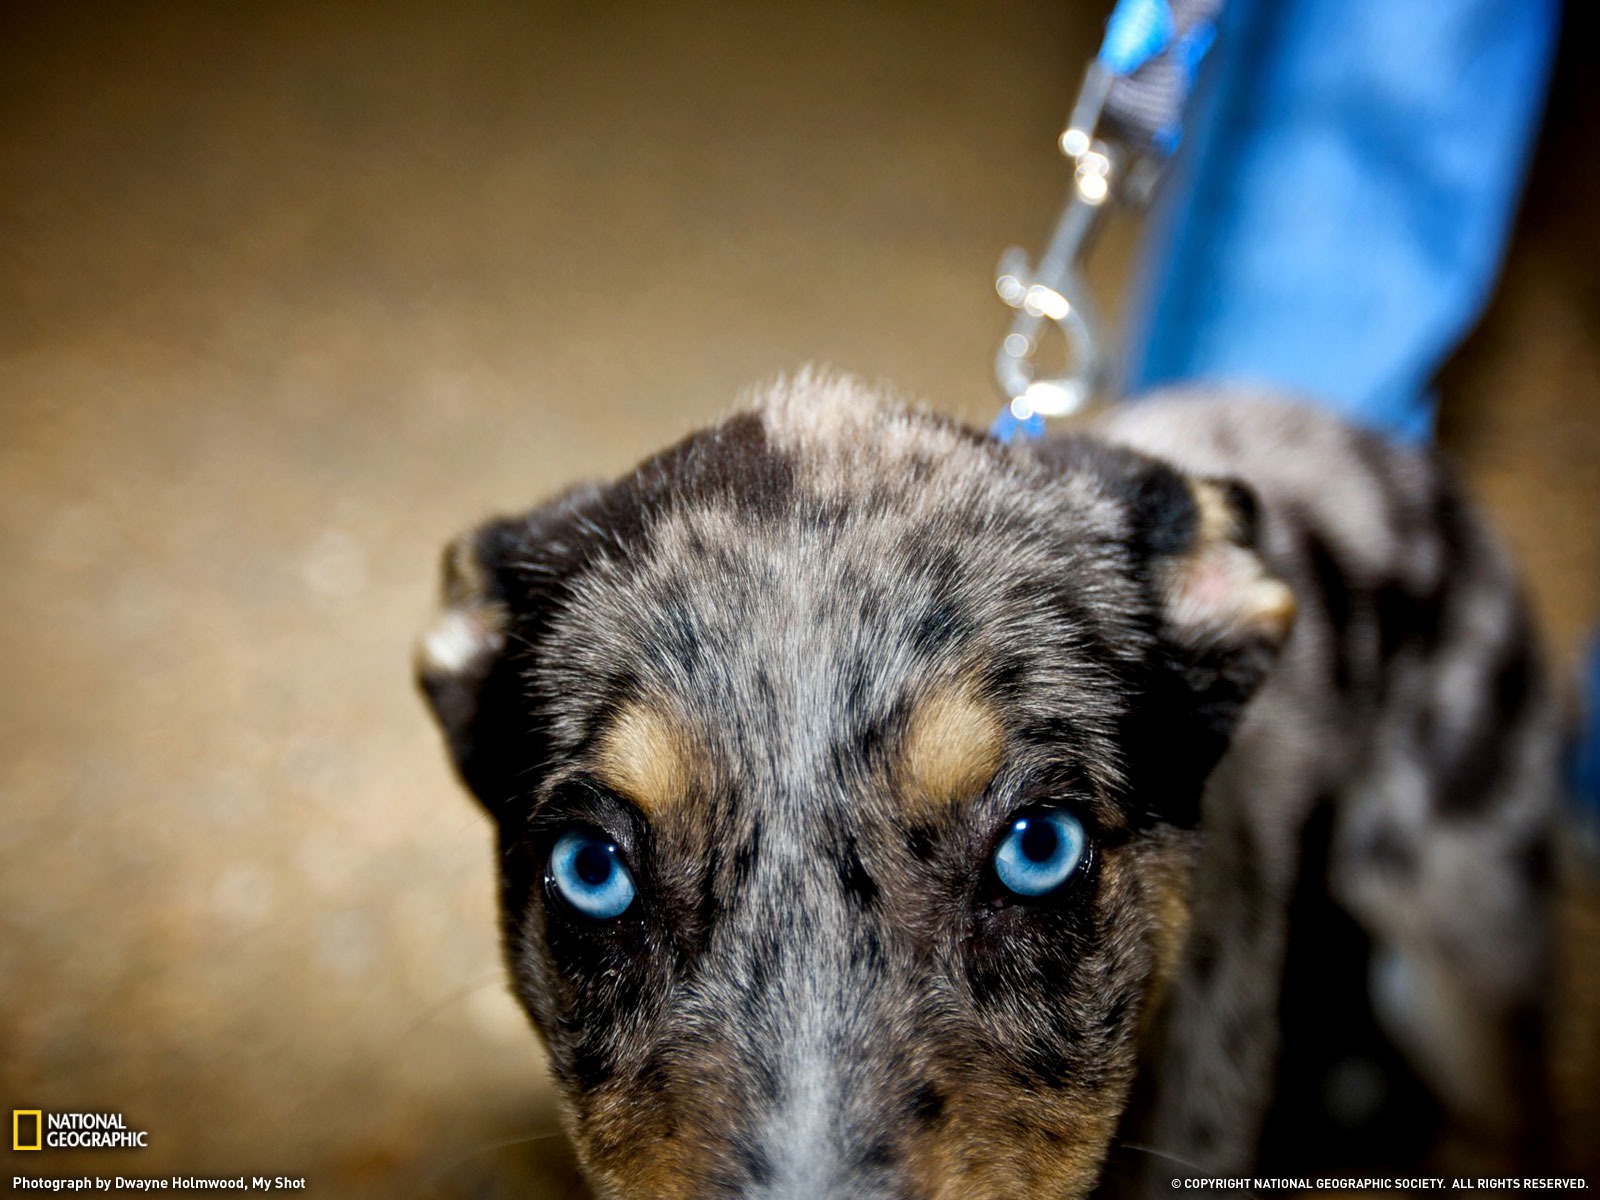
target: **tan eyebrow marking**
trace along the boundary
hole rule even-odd
[[[902,802],[912,806],[939,807],[952,800],[978,792],[991,781],[1001,762],[1004,745],[1003,727],[993,706],[981,696],[972,680],[944,684],[918,702],[911,715],[898,764],[905,783]]]
[[[595,767],[605,785],[634,804],[647,816],[654,816],[667,807],[679,803],[688,793],[695,758],[688,733],[660,710],[643,702],[624,706],[600,740]]]

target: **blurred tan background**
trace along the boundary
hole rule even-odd
[[[11,1171],[306,1175],[311,1195],[489,1197],[575,1192],[533,1039],[505,992],[493,934],[489,830],[455,785],[408,678],[409,641],[429,610],[438,547],[460,527],[587,475],[612,473],[728,407],[742,387],[814,359],[894,381],[939,407],[984,422],[995,409],[988,364],[1007,319],[989,283],[996,256],[1011,241],[1037,248],[1066,185],[1052,142],[1108,4],[572,4],[54,4],[0,4],[0,968],[0,1109],[118,1110],[151,1137],[144,1153],[7,1155]],[[1571,55],[1502,297],[1445,381],[1446,434],[1520,550],[1565,672],[1600,609],[1600,317],[1596,95],[1587,63]],[[1132,244],[1126,229],[1105,245],[1099,273],[1115,288]]]

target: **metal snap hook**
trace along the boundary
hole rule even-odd
[[[1076,157],[1072,189],[1043,256],[1033,267],[1022,249],[1014,247],[1004,253],[997,268],[996,292],[1016,313],[995,357],[996,381],[1009,399],[1011,415],[1020,422],[1036,416],[1056,417],[1079,411],[1106,385],[1107,361],[1102,351],[1102,325],[1092,295],[1079,269],[1114,182],[1116,154],[1107,144],[1086,137]],[[1054,326],[1067,343],[1067,367],[1060,374],[1040,377],[1034,361],[1049,326]],[[1063,139],[1076,131],[1076,122]]]

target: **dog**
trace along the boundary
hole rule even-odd
[[[505,955],[516,994],[543,1040],[585,1177],[605,1197],[1065,1197],[1163,1192],[1188,1177],[1412,1167],[1466,1145],[1480,1162],[1513,1162],[1533,1135],[1558,740],[1551,691],[1512,568],[1439,461],[1283,401],[1183,393],[1120,406],[1085,431],[1009,446],[847,379],[812,372],[769,388],[754,404],[605,485],[580,485],[525,515],[487,521],[445,551],[442,613],[420,641],[417,672],[460,775],[495,823]]]

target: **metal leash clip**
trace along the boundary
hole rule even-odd
[[[1102,338],[1100,318],[1081,270],[1102,212],[1111,198],[1125,154],[1115,144],[1096,138],[1095,131],[1113,76],[1098,60],[1091,64],[1059,146],[1075,165],[1070,193],[1042,257],[1033,267],[1020,247],[1009,248],[1000,258],[995,286],[1001,300],[1017,311],[995,357],[996,379],[1009,401],[1009,414],[1018,424],[1039,423],[1039,419],[1079,412],[1106,383],[1107,363],[1100,349]],[[1058,375],[1039,376],[1034,360],[1041,348],[1042,335],[1052,323],[1065,339],[1068,355],[1066,369]]]
[[[1058,146],[1073,163],[1071,190],[1042,258],[1033,266],[1019,247],[1007,250],[997,267],[996,291],[1015,314],[995,358],[996,380],[1009,401],[991,430],[1001,440],[1042,434],[1043,419],[1080,412],[1111,385],[1113,372],[1099,315],[1082,270],[1102,213],[1116,201],[1141,208],[1148,203],[1165,164],[1179,143],[1181,114],[1199,64],[1212,42],[1220,0],[1117,0],[1101,50],[1090,63]],[[1063,335],[1067,364],[1058,374],[1042,375],[1035,362],[1051,324]]]

